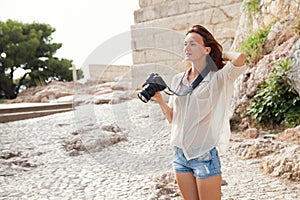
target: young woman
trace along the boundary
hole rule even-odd
[[[244,64],[246,60],[245,55],[237,52],[222,52],[222,46],[218,43],[207,29],[200,25],[194,25],[186,34],[184,45],[185,60],[189,65],[189,69],[185,72],[179,73],[172,78],[171,89],[177,93],[184,94],[201,73],[210,69],[200,84],[191,92],[184,96],[170,95],[169,104],[165,103],[159,91],[154,96],[161,108],[168,121],[172,124],[171,137],[171,144],[174,148],[174,154],[173,167],[175,171],[177,182],[183,197],[186,200],[210,200],[221,199],[221,167],[217,148],[221,149],[228,144],[230,135],[229,118],[229,108],[235,79],[245,70]],[[214,71],[212,66],[208,63],[214,63],[216,68]]]

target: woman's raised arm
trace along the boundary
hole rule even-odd
[[[246,55],[242,53],[236,52],[223,51],[222,55],[224,59],[229,61],[234,65],[238,67],[243,66],[245,64],[246,60]]]

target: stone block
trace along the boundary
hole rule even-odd
[[[160,49],[145,49],[141,51],[135,51],[133,52],[134,56],[134,61],[133,59],[134,64],[149,63],[153,62],[157,62],[165,60],[182,60],[182,56],[177,54]]]
[[[215,7],[214,4],[214,2],[202,0],[203,1],[195,0],[189,0],[189,12],[194,11],[204,10],[209,9]]]
[[[140,9],[135,11],[134,14],[135,22],[138,23],[144,22],[146,21],[158,19],[171,16],[177,15],[188,12],[189,6],[188,7],[188,2],[185,0],[178,0],[176,1],[169,1],[163,2],[146,7]]]
[[[229,49],[233,40],[240,15],[240,8],[242,0],[209,1],[207,0],[188,0],[159,1],[149,0],[147,5],[140,10],[138,23],[132,26],[132,44],[134,50],[133,55],[133,64],[168,62],[174,60],[182,62],[183,56],[183,43],[186,32],[192,25],[201,24],[207,28],[223,46],[224,49]],[[161,29],[156,27],[163,27],[162,31],[154,30],[149,31],[146,29]],[[160,49],[160,51],[155,50],[149,51],[150,48],[155,49]],[[136,33],[135,29],[140,29]]]
[[[146,21],[152,20],[157,18],[156,15],[155,9],[151,7],[148,7],[144,8],[134,11],[134,17],[135,23],[138,23]]]
[[[212,11],[210,20],[210,24],[219,24],[233,20],[232,19],[232,17],[228,16],[225,10],[221,8],[216,8],[212,9]]]
[[[176,0],[178,1],[173,1],[165,3],[164,5],[160,6],[160,17],[166,17],[170,16],[179,15],[185,13],[187,13],[189,10],[189,6],[187,1],[185,0]]]
[[[183,49],[183,43],[185,36],[185,35],[180,33],[176,31],[171,30],[167,30],[164,32],[158,33],[154,35],[154,39],[155,45],[156,48],[163,49],[169,51],[173,51],[178,46],[182,46]],[[177,51],[176,53],[178,53]]]
[[[234,4],[239,3],[241,4],[243,1],[244,0],[219,0],[215,1],[215,6],[217,7],[221,6]]]
[[[132,52],[133,56],[133,63],[136,64],[140,64],[145,63],[145,52],[142,50],[136,50]]]
[[[232,37],[233,38],[229,38],[219,39],[218,41],[222,46],[224,51],[230,51],[230,49],[233,43],[234,38]]]
[[[213,25],[212,22],[212,16],[214,11],[214,7],[213,9],[209,9],[202,11],[204,12],[202,12],[198,14],[202,14],[203,19],[202,21],[204,22],[200,23],[198,23],[204,25],[206,27],[209,25]]]
[[[140,23],[135,25],[131,27],[131,35],[133,39],[137,37],[144,37],[150,35],[156,34],[159,33],[164,32],[167,28],[162,26],[158,26],[154,24],[146,22],[144,23]]]
[[[222,10],[226,13],[224,14],[230,18],[238,20],[240,18],[241,14],[241,9],[242,3],[238,3],[240,2],[231,4],[227,5],[224,5],[222,8]]]
[[[159,4],[163,2],[169,1],[171,0],[139,0],[139,6],[142,8],[148,7],[152,5]]]
[[[216,39],[222,39],[233,38],[235,34],[236,30],[236,29],[238,26],[238,20],[235,20],[234,18],[234,20],[220,24],[219,24],[215,26],[214,27],[212,32]]]
[[[149,35],[141,37],[135,37],[133,41],[132,40],[133,47],[132,45],[132,50],[139,50],[149,48],[153,48],[155,47],[154,40],[154,36],[151,34],[149,34]]]
[[[203,11],[198,11],[184,14],[172,17],[170,17],[154,20],[136,24],[131,28],[134,29],[149,27],[162,27],[167,29],[179,31],[184,34],[187,30],[191,26],[195,24],[201,24],[207,26],[205,27],[209,27],[209,22],[211,17],[212,10],[207,10]]]
[[[243,133],[244,137],[250,139],[254,139],[258,137],[259,136],[259,132],[258,129],[254,128],[250,128],[248,129]]]
[[[133,88],[140,88],[147,78],[152,72],[157,73],[162,77],[168,86],[170,86],[171,82],[173,76],[183,69],[182,64],[179,68],[177,65],[174,69],[175,62],[173,61],[166,62],[168,61],[162,61],[164,62],[151,63],[136,65],[133,66],[133,70],[131,71],[132,77],[132,84]]]
[[[147,78],[151,73],[156,71],[156,68],[154,63],[146,63],[148,64],[135,65],[133,66],[133,70],[131,71],[132,81],[132,88],[142,88],[143,83],[144,83]]]
[[[171,2],[173,0],[151,0],[152,5],[159,4],[167,2]]]
[[[148,49],[157,49],[157,50],[169,52],[169,54],[174,54],[178,56],[182,56],[183,44],[184,39],[185,35],[181,33],[172,30],[166,29],[160,29],[163,31],[159,32],[154,30],[155,31],[149,31],[146,27],[145,29],[140,29],[140,31],[144,31],[144,34],[139,34],[139,36],[137,37],[133,37],[133,41],[132,49],[138,52]],[[145,60],[145,55],[138,55],[139,53],[138,54],[134,54],[134,56],[132,57],[138,56],[138,59],[134,61],[141,60]],[[153,29],[149,28],[149,30]],[[148,33],[152,32],[152,34]],[[137,64],[136,62],[133,63]]]
[[[123,76],[130,71],[130,66],[114,65],[97,65],[91,64],[93,65],[89,65],[89,72],[91,77],[90,78],[91,80],[104,81],[116,81],[115,79],[118,77]]]

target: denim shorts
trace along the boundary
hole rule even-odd
[[[175,147],[174,149],[175,151],[173,161],[173,169],[177,172],[193,172],[194,176],[197,178],[207,178],[221,174],[221,166],[219,157],[218,152],[216,148],[211,149],[210,151],[199,157],[191,160],[187,161],[186,157],[185,157],[181,148]]]

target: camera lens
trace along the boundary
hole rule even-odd
[[[140,93],[138,93],[138,97],[141,98],[139,99],[145,103],[147,103],[149,100]]]
[[[145,103],[147,103],[155,93],[155,91],[151,91],[154,89],[150,87],[150,84],[148,84],[144,86],[143,90],[139,93],[138,92],[138,97]]]
[[[143,89],[139,94],[138,92],[138,97],[145,103],[146,103],[154,96],[156,92],[161,91],[163,91],[167,86],[165,82],[163,80],[158,74],[154,73],[152,73],[147,79],[145,83],[143,85]]]

